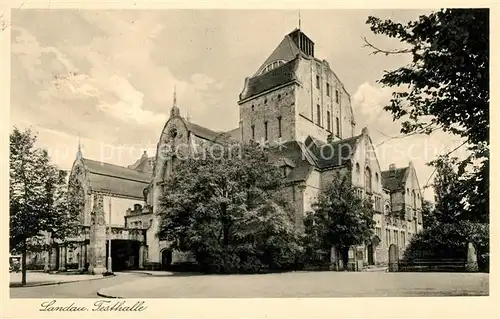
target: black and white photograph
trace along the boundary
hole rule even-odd
[[[9,33],[10,105],[3,105],[10,145],[1,149],[9,156],[9,196],[4,188],[4,203],[9,202],[9,252],[2,257],[9,265],[9,299],[43,299],[36,311],[79,311],[98,307],[102,310],[138,310],[151,298],[313,298],[490,296],[490,8],[366,9],[308,9],[297,6],[279,9],[124,9],[32,8],[21,2],[2,23],[2,33]],[[84,307],[70,299],[96,299]]]

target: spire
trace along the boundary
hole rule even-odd
[[[170,117],[179,117],[180,115],[180,111],[178,107],[177,106],[176,90],[176,86],[174,85],[173,101],[173,105],[171,109],[171,112]]]
[[[82,157],[82,149],[80,133],[78,133],[78,150],[76,155],[77,159],[81,159]]]
[[[177,107],[176,91],[176,86],[174,83],[174,87],[173,100],[173,107]]]

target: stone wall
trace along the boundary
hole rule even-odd
[[[252,140],[252,125],[254,128],[254,140],[259,141],[265,138],[265,122],[267,122],[268,140],[273,143],[280,138],[279,133],[279,123],[278,118],[281,118],[281,137],[283,141],[295,139],[295,106],[296,102],[295,97],[295,84],[271,91],[263,95],[251,99],[245,102],[240,105],[240,124],[242,129],[243,141],[246,142]]]
[[[302,85],[298,88],[297,97],[297,140],[303,140],[309,135],[325,141],[329,134],[332,133],[340,138],[347,138],[353,136],[354,132],[351,124],[353,117],[349,96],[339,79],[338,79],[325,60],[310,59],[302,58],[297,71],[299,79]],[[339,121],[338,135],[337,133],[337,117]],[[328,124],[328,113],[330,116],[330,124]]]

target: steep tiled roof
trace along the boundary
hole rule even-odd
[[[327,168],[341,166],[347,164],[355,153],[358,140],[363,136],[359,135],[353,137],[341,140],[326,144],[318,145],[317,140],[313,139],[311,140],[316,142],[309,144],[308,147],[314,156],[316,163],[319,168]]]
[[[217,132],[213,131],[207,128],[191,122],[186,121],[186,125],[187,125],[189,131],[190,131],[195,135],[201,138],[211,141],[213,141],[220,137],[225,133]]]
[[[310,174],[314,169],[314,163],[306,147],[302,143],[295,141],[288,141],[280,147],[273,147],[270,149],[271,159],[273,159],[279,164],[285,164],[291,167],[291,171],[286,178],[286,182],[296,182],[305,181]]]
[[[227,133],[229,137],[235,140],[241,140],[241,130],[239,127],[232,130],[226,132],[226,135]]]
[[[127,197],[142,199],[144,188],[148,186],[151,178],[149,174],[139,172],[135,170],[128,168],[107,163],[86,159],[82,159],[89,178],[92,190],[96,191],[107,192]]]
[[[296,58],[266,73],[251,78],[247,80],[248,82],[244,90],[240,95],[240,100],[243,100],[266,91],[276,87],[287,83],[297,79],[296,78],[295,71],[300,59]]]
[[[382,182],[383,187],[387,189],[392,192],[393,191],[401,189],[404,189],[404,185],[406,181],[409,171],[409,167],[402,168],[396,168],[391,170],[383,171],[381,172]]]
[[[278,60],[289,61],[295,58],[300,51],[295,42],[291,39],[290,35],[286,35],[281,42],[266,60],[261,66],[255,75],[258,75],[260,71],[270,63]]]

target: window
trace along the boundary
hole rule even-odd
[[[369,167],[366,167],[365,172],[365,188],[366,192],[371,193],[372,191],[372,176],[371,171]]]
[[[387,215],[390,211],[390,207],[387,203],[385,206],[385,212]]]
[[[321,126],[321,117],[320,110],[320,106],[318,103],[317,108],[317,125],[320,126]]]
[[[330,85],[328,82],[326,85],[326,95],[329,96],[330,96]]]
[[[327,111],[327,130],[330,131],[331,131],[331,122],[330,115],[330,111]]]
[[[277,60],[279,61],[274,61],[268,64],[261,72],[261,74],[267,73],[268,72],[274,69],[279,67],[284,64],[285,64],[285,61],[283,60]]]
[[[267,99],[268,98],[264,99],[264,105],[267,105]]]
[[[395,230],[393,231],[394,237],[394,244],[399,247],[398,232],[399,231]]]
[[[281,98],[281,94],[277,94],[279,95],[277,97],[279,101]]]
[[[336,117],[336,133],[337,137],[340,137],[340,122],[339,117]]]
[[[378,173],[375,173],[375,179],[377,183],[379,182],[379,178]]]
[[[376,235],[380,240],[382,237],[382,231],[380,227],[376,227]]]
[[[406,247],[406,243],[405,232],[403,231],[401,231],[401,241],[402,247]]]
[[[255,126],[253,125],[251,126],[252,134],[252,140],[255,140]]]
[[[267,121],[265,122],[264,123],[265,139],[267,142],[268,138],[268,123]]]
[[[417,208],[416,195],[415,191],[413,190],[412,192],[413,206],[415,209]]]
[[[285,164],[283,167],[282,165],[282,173],[283,177],[286,177],[288,174],[288,168]]]
[[[386,236],[385,240],[388,247],[391,243],[391,241],[390,230],[388,229],[386,229],[386,234],[385,234]]]
[[[281,121],[282,117],[281,116],[277,118],[278,122],[278,138],[281,138],[282,136],[282,132]]]
[[[316,88],[319,89],[320,89],[320,79],[319,75],[316,75]]]
[[[337,90],[336,89],[335,94],[336,103],[339,104],[339,91]]]
[[[382,210],[382,200],[380,196],[375,196],[374,201],[375,211],[380,212],[382,212],[383,208]]]

